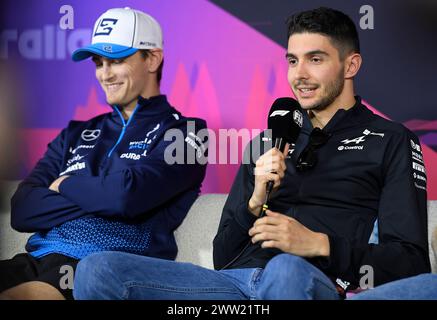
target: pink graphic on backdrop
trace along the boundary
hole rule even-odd
[[[218,136],[218,129],[223,127],[218,99],[214,84],[205,65],[201,64],[198,76],[194,84],[194,88],[191,87],[187,72],[182,64],[179,64],[171,92],[168,98],[172,105],[173,105],[186,116],[198,117],[207,120],[208,128],[214,131],[215,135]],[[202,188],[202,193],[212,193],[218,190],[227,190],[232,182],[236,168],[222,165],[213,164],[209,164],[206,176]],[[215,148],[220,154],[218,140],[216,140]]]
[[[97,91],[95,87],[92,87],[90,91],[87,103],[83,106],[78,106],[75,111],[73,119],[78,120],[85,121],[90,119],[103,113],[112,112],[112,108],[106,104],[101,104],[98,100],[97,95]]]
[[[245,107],[246,110],[245,115],[245,123],[247,128],[266,128],[266,112],[265,107],[272,104],[272,97],[268,94],[267,89],[267,85],[265,75],[262,74],[258,67],[254,67],[253,76],[250,86],[247,105]]]
[[[409,120],[403,124],[411,130],[417,131],[422,130],[433,130],[437,131],[437,120],[430,120],[432,121],[426,120],[421,120],[416,119],[412,120]]]
[[[437,147],[437,133],[428,133],[420,136],[421,141],[429,146],[433,147]]]
[[[257,65],[253,71],[253,75],[251,79],[248,97],[248,101],[245,110],[245,127],[252,129],[265,129],[267,126],[267,115],[271,106],[275,100],[279,97],[289,96],[295,98],[293,93],[288,84],[287,79],[287,67],[285,63],[279,62],[272,66],[272,70],[274,70],[271,74],[273,85],[269,87],[268,79],[266,74],[260,70],[260,69]]]

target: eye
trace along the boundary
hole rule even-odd
[[[113,62],[111,63],[116,64],[120,64],[124,62],[124,59],[115,59],[111,61]]]
[[[102,66],[102,62],[101,59],[95,58],[92,59],[92,60],[96,67],[97,68],[101,67]]]
[[[293,58],[288,58],[288,64],[291,66],[293,66],[297,64],[297,59]]]
[[[317,56],[311,58],[311,62],[318,64],[322,62],[322,58]]]

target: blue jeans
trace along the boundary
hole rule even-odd
[[[437,274],[432,274],[424,274],[391,282],[357,294],[350,298],[350,300],[437,300]]]
[[[74,299],[105,299],[194,300],[299,299],[339,299],[336,289],[330,280],[319,270],[302,258],[288,254],[281,254],[271,259],[264,269],[258,268],[236,269],[217,271],[204,268],[191,264],[135,255],[121,252],[101,252],[85,257],[77,266],[74,283]]]

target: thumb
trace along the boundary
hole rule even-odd
[[[290,145],[291,144],[287,143],[284,149],[284,153],[283,151],[284,156],[287,156],[288,155],[289,147],[290,149]]]

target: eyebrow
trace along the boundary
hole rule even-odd
[[[306,53],[305,52],[305,56],[322,55],[326,56],[330,55],[326,52],[322,50],[312,50],[314,51],[310,51]],[[285,56],[285,58],[296,58],[296,56],[294,54],[287,52]]]

